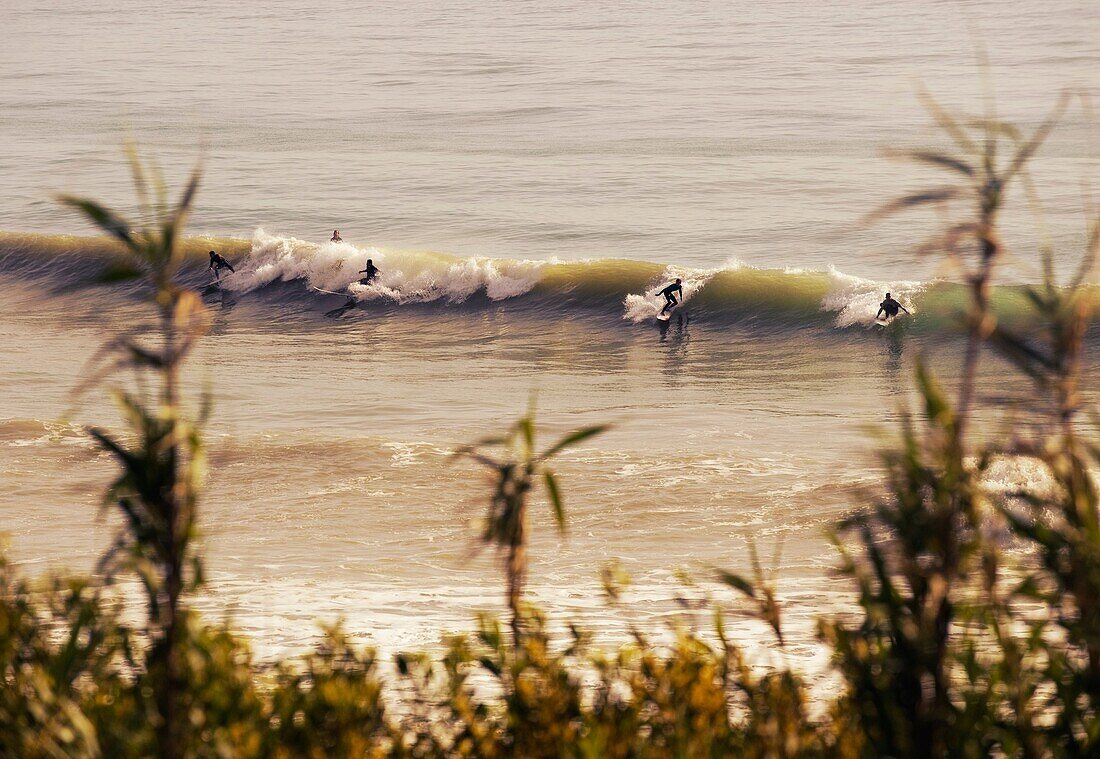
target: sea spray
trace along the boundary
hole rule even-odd
[[[623,301],[623,319],[636,323],[655,318],[662,312],[665,302],[659,291],[677,279],[681,279],[683,288],[680,298],[680,303],[685,304],[706,285],[708,281],[718,273],[724,271],[735,271],[743,266],[739,261],[732,259],[721,267],[710,269],[693,269],[672,265],[666,268],[660,279],[653,281],[644,292],[627,294]]]
[[[910,281],[899,281],[887,284],[846,274],[830,266],[827,272],[833,286],[830,292],[822,299],[821,306],[824,310],[836,313],[835,326],[842,328],[857,326],[869,326],[874,323],[882,300],[888,291],[912,313],[917,313],[912,301],[926,288],[926,283]]]
[[[250,252],[244,260],[237,263],[238,270],[234,276],[226,278],[223,287],[238,292],[250,292],[276,281],[304,281],[309,287],[330,290],[342,289],[358,278],[360,270],[368,258],[381,256],[375,248],[361,249],[345,242],[312,243],[291,237],[281,237],[268,234],[262,228],[255,231]]]
[[[886,291],[893,293],[914,316],[900,319],[897,326],[910,334],[930,334],[950,339],[969,298],[966,285],[947,281],[879,281],[852,276],[831,266],[822,272],[797,268],[758,268],[732,260],[712,270],[617,258],[536,261],[491,257],[459,257],[436,252],[408,251],[281,237],[257,228],[250,242],[235,238],[187,238],[180,243],[185,255],[180,278],[199,288],[211,284],[205,253],[212,248],[230,258],[238,272],[221,276],[221,291],[251,298],[260,312],[286,310],[296,316],[332,311],[334,296],[316,290],[345,294],[368,310],[421,305],[438,309],[472,309],[495,303],[548,320],[579,317],[627,327],[654,319],[664,302],[655,292],[677,277],[683,278],[685,302],[694,322],[712,327],[735,326],[764,334],[806,329],[853,331],[870,326]],[[0,232],[0,279],[55,290],[70,290],[98,280],[117,258],[118,246],[103,238]],[[992,306],[1002,324],[1024,329],[1034,321],[1034,309],[1023,286],[999,286],[992,290]],[[372,285],[358,284],[368,257],[382,272]],[[131,283],[112,286],[115,297],[141,297]],[[1092,288],[1087,297],[1100,306],[1100,288]]]
[[[356,280],[347,286],[348,295],[361,302],[384,298],[396,303],[428,303],[440,300],[452,304],[460,304],[482,291],[490,300],[499,301],[519,296],[528,292],[537,284],[539,271],[545,264],[540,262],[497,260],[485,258],[469,258],[457,260],[437,254],[394,251],[376,251],[375,263],[382,271],[376,282],[365,285]]]
[[[537,282],[542,262],[497,260],[485,258],[458,259],[440,254],[410,251],[392,251],[371,247],[359,248],[347,242],[312,243],[292,238],[273,236],[259,228],[254,235],[252,248],[245,260],[239,264],[237,275],[226,280],[225,286],[233,291],[250,292],[276,281],[303,281],[309,288],[333,291],[345,291],[358,302],[383,299],[396,303],[424,303],[439,300],[455,304],[464,302],[476,293],[483,291],[492,301],[510,298],[527,293]],[[369,284],[359,282],[368,258],[381,270],[377,280]]]

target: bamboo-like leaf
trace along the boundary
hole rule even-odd
[[[739,575],[722,569],[717,569],[716,571],[721,582],[734,588],[749,597],[755,599],[757,598],[757,593],[752,583]]]
[[[892,157],[905,159],[921,163],[925,163],[961,174],[967,177],[973,177],[976,173],[973,167],[963,160],[944,153],[923,149],[914,150],[890,150],[887,154]]]
[[[910,209],[931,204],[940,204],[958,197],[963,193],[959,187],[942,187],[934,189],[914,192],[891,201],[885,204],[863,217],[862,222],[866,224],[876,222],[888,216]]]
[[[924,107],[944,131],[953,138],[957,145],[963,150],[975,155],[979,152],[976,145],[963,128],[932,96],[928,90],[922,86],[917,87],[917,96]]]
[[[93,438],[106,450],[117,458],[128,469],[133,469],[141,466],[141,461],[123,446],[104,431],[97,428],[88,428],[88,434]]]
[[[564,533],[566,529],[566,520],[563,503],[558,483],[556,477],[552,471],[546,470],[543,474],[544,481],[549,499],[554,512],[555,519],[558,526],[559,532]]]
[[[605,424],[603,425],[596,425],[580,429],[565,436],[542,454],[539,459],[546,460],[553,457],[564,449],[575,445],[583,441],[596,435],[600,434],[609,429],[610,425]]]
[[[1043,144],[1050,133],[1060,120],[1069,103],[1069,96],[1068,92],[1062,92],[1057,102],[1045,121],[1038,127],[1027,142],[1021,147],[1017,151],[1006,170],[1002,173],[1001,180],[1004,184],[1015,175]]]
[[[918,388],[924,401],[926,417],[928,420],[945,429],[954,424],[953,413],[942,390],[929,371],[923,361],[918,361],[916,369]]]
[[[176,239],[188,216],[201,179],[201,163],[195,167],[181,196],[170,218],[164,225],[164,237],[162,241],[165,251],[165,260],[174,263],[183,255],[183,249],[176,245]]]
[[[1100,250],[1100,217],[1090,222],[1087,234],[1084,255],[1071,281],[1070,288],[1076,289],[1086,282],[1094,272]]]
[[[526,454],[529,455],[533,452],[535,443],[535,438],[534,419],[533,412],[529,412],[526,416],[519,420],[517,427],[525,447]]]
[[[145,348],[130,339],[124,339],[121,346],[129,360],[129,364],[136,367],[147,367],[155,369],[162,368],[166,362],[166,358],[160,354]]]
[[[483,656],[479,658],[479,663],[494,676],[499,678],[502,673],[502,668],[488,656]]]
[[[473,447],[466,446],[453,452],[449,457],[452,460],[462,458],[467,458],[490,469],[500,469],[500,463],[476,451]]]
[[[991,345],[1003,356],[1009,360],[1035,381],[1045,385],[1049,380],[1048,373],[1057,370],[1057,362],[1044,355],[1021,338],[998,326],[990,336],[989,340]]]
[[[124,150],[130,167],[140,208],[142,212],[144,223],[149,223],[155,214],[150,199],[149,190],[144,168],[140,159],[136,145],[133,141],[127,140]]]
[[[132,252],[139,253],[140,247],[131,234],[132,225],[125,219],[114,212],[93,201],[63,194],[58,198],[61,203],[68,205],[80,211],[108,235],[124,243]]]

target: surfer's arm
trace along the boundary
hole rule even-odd
[[[902,305],[899,302],[899,306],[907,315],[911,315],[909,311]]]
[[[880,318],[883,314],[884,310],[881,306],[880,308],[876,314],[875,318],[876,320]]]

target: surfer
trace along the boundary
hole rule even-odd
[[[372,259],[368,259],[366,263],[366,268],[358,273],[366,273],[365,277],[359,280],[359,284],[369,285],[381,272],[374,265]]]
[[[906,315],[911,313],[896,300],[892,298],[890,293],[887,291],[884,301],[880,305],[879,311],[876,315],[876,321],[885,313],[888,320],[897,316],[900,310],[905,311]]]
[[[220,281],[220,270],[226,268],[235,273],[234,267],[223,257],[212,250],[209,253],[209,270],[214,274],[217,281]]]
[[[678,277],[675,282],[660,290],[658,294],[664,295],[666,302],[660,313],[663,315],[671,308],[679,304],[680,300],[677,300],[676,294],[679,294],[681,300],[683,296],[682,289],[682,280]]]
[[[339,231],[334,229],[332,237],[329,242],[333,242],[338,243],[343,241],[339,233]]]

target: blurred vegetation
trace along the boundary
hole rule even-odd
[[[88,200],[63,198],[120,243],[123,253],[103,281],[144,280],[154,317],[104,346],[87,384],[112,383],[127,427],[88,432],[118,463],[118,477],[106,488],[104,507],[118,511],[123,526],[95,578],[27,578],[0,560],[0,756],[5,757],[775,757],[1095,757],[1100,755],[1100,518],[1095,474],[1100,446],[1079,434],[1083,353],[1090,312],[1085,292],[1100,244],[1100,224],[1092,207],[1079,267],[1069,281],[1058,282],[1049,244],[1037,250],[1045,280],[1030,289],[1034,329],[1018,335],[998,324],[988,296],[1005,253],[996,222],[1010,184],[1019,183],[1039,211],[1026,168],[1070,101],[1063,96],[1048,121],[1029,135],[998,119],[990,106],[982,118],[956,118],[924,94],[927,107],[954,146],[953,152],[911,150],[906,157],[949,174],[951,182],[902,197],[873,216],[930,205],[963,215],[923,249],[956,265],[971,293],[959,393],[952,399],[923,361],[914,376],[921,407],[905,417],[899,441],[883,455],[886,483],[835,528],[839,574],[850,586],[856,615],[819,621],[820,641],[831,650],[836,687],[824,703],[812,701],[806,682],[786,664],[752,668],[726,630],[727,604],[712,604],[712,632],[678,628],[671,642],[658,643],[632,625],[630,641],[611,653],[595,649],[584,630],[572,624],[560,637],[539,610],[524,602],[528,503],[540,486],[563,531],[567,523],[560,483],[548,464],[556,454],[603,431],[598,427],[580,430],[539,453],[532,412],[504,435],[456,451],[490,469],[492,481],[482,541],[500,551],[510,620],[481,617],[474,633],[451,638],[440,655],[402,654],[385,663],[332,627],[304,658],[261,666],[252,661],[247,642],[198,616],[189,605],[204,576],[196,539],[203,472],[202,424],[208,401],[183,398],[179,371],[209,322],[199,295],[178,283],[179,235],[199,184],[197,171],[177,203],[169,203],[160,178],[130,153],[142,216],[135,222]],[[984,351],[995,351],[1035,384],[1036,402],[1003,434],[980,440],[969,425],[977,407],[1014,416],[979,394],[976,368]],[[759,620],[782,652],[786,644],[777,592],[761,571],[753,551],[753,578],[719,570],[713,580],[736,595],[736,610]],[[1040,485],[995,493],[987,482],[992,466],[1020,461],[1045,474]],[[145,602],[140,622],[128,621],[114,583],[135,579]],[[626,604],[624,573],[612,566],[603,571],[609,604]],[[134,374],[125,391],[117,376]]]

